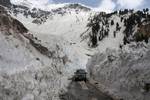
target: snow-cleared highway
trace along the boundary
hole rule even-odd
[[[91,84],[88,82],[87,83],[83,82],[71,82],[68,88],[68,92],[62,95],[60,95],[60,99],[63,100],[113,100],[113,99],[105,94],[104,94]]]

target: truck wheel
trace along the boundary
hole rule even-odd
[[[87,79],[84,79],[85,84],[87,81]]]
[[[74,79],[76,83],[78,80],[76,77],[75,79]]]

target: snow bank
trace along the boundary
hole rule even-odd
[[[65,89],[65,87],[68,83],[66,75],[63,72],[65,65],[68,62],[67,57],[63,51],[61,51],[62,46],[57,46],[56,44],[48,45],[47,45],[43,43],[31,33],[25,33],[29,31],[20,23],[20,22],[13,18],[4,11],[3,10],[0,14],[0,20],[1,18],[0,25],[0,58],[0,100],[54,100],[59,100],[59,92],[61,92],[61,89]],[[44,49],[48,52],[46,53],[51,53],[51,55],[46,55],[46,54],[43,50],[44,54],[40,51]],[[51,41],[56,41],[52,39]]]
[[[55,53],[52,58],[49,58],[44,55],[40,54],[28,41],[28,40],[22,37],[22,41],[18,40],[18,37],[3,35],[5,33],[0,33],[0,84],[0,99],[5,100],[14,100],[12,99],[19,100],[60,100],[58,99],[58,95],[61,89],[64,88],[67,83],[64,81],[68,79],[63,79],[64,73],[62,73],[64,66],[63,60],[60,58],[59,53],[56,49],[56,53]]]

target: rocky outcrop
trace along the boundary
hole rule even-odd
[[[8,7],[11,5],[10,0],[0,0],[0,5]]]
[[[147,44],[150,36],[150,24],[145,24],[147,25],[141,25],[137,31],[134,36],[137,42],[142,41],[144,40]]]
[[[16,33],[27,33],[28,32],[27,28],[25,28],[23,24],[17,20],[13,18],[8,14],[7,15],[7,10],[6,12],[4,8],[0,6],[1,9],[0,14],[0,29],[1,31],[5,31],[10,32],[10,30],[12,30]]]

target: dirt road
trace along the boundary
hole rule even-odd
[[[62,95],[60,95],[61,100],[113,100],[113,99],[99,91],[98,89],[89,83],[87,82],[88,83],[82,82],[71,82],[68,88],[68,92]]]

